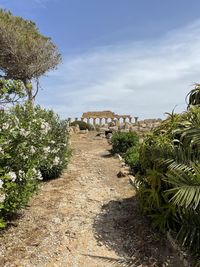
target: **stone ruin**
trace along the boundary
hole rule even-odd
[[[81,121],[84,121],[92,125],[96,125],[97,124],[101,125],[110,123],[111,122],[112,122],[118,125],[122,123],[132,123],[132,117],[129,115],[118,115],[111,111],[94,111],[92,112],[86,112],[82,114]],[[68,118],[69,123],[70,122],[73,121],[77,121],[80,119],[76,118],[74,119],[76,120],[72,120],[72,118]],[[135,118],[135,121],[137,121],[137,117],[133,117]]]
[[[134,122],[132,122],[132,117],[129,115],[119,115],[111,111],[95,111],[91,112],[86,112],[82,114],[81,120],[91,124],[97,129],[97,124],[98,126],[98,131],[103,135],[107,132],[113,132],[117,131],[124,132],[136,132],[140,135],[142,135],[146,132],[149,132],[160,124],[162,120],[160,119],[152,119],[138,120],[138,117],[134,117]],[[78,125],[76,126],[71,127],[70,131],[76,133],[85,133],[88,131],[80,131]],[[69,124],[71,121],[77,121],[80,119],[76,118],[75,119],[75,120],[68,118]]]
[[[124,123],[128,122],[131,123],[132,121],[132,117],[129,115],[120,115],[113,113],[115,112],[109,111],[95,111],[91,112],[86,112],[82,114],[81,120],[94,125],[98,124],[100,125],[104,124],[108,124],[110,122],[114,122],[119,125],[121,121],[122,122]]]

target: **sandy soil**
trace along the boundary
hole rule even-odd
[[[44,183],[38,193],[30,202],[28,207],[12,223],[9,228],[0,234],[0,266],[8,267],[27,266],[48,267],[52,266],[75,267],[97,267],[118,266],[182,266],[169,245],[159,234],[152,230],[147,220],[140,214],[133,187],[129,183],[128,178],[117,178],[117,174],[121,167],[119,159],[110,156],[107,140],[96,137],[93,132],[87,135],[77,135],[72,138],[73,155],[68,168],[61,178]]]

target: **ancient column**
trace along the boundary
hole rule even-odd
[[[134,117],[135,121],[135,123],[136,125],[138,121],[138,117]]]

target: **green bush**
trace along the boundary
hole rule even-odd
[[[137,134],[138,133],[132,132],[127,132],[129,133],[123,132],[115,132],[112,137],[111,140],[112,147],[112,151],[114,154],[117,153],[122,155],[122,154],[126,153],[128,149],[132,147],[137,145],[139,142],[139,138]]]
[[[10,213],[15,212],[19,209],[26,206],[27,202],[38,187],[39,181],[45,178],[55,177],[61,174],[61,173],[67,164],[69,155],[67,125],[65,121],[60,120],[58,116],[52,111],[48,111],[38,106],[34,107],[28,104],[23,105],[17,105],[9,111],[1,114],[0,119],[0,227],[5,227],[4,218]]]
[[[70,126],[74,126],[79,125],[80,130],[90,130],[88,131],[92,130],[92,125],[87,123],[83,121],[73,121],[75,122],[71,122],[70,125]]]
[[[129,165],[134,172],[136,174],[140,169],[140,163],[139,158],[140,152],[139,154],[140,147],[138,143],[137,145],[132,147],[128,149],[126,153],[125,152],[124,157],[125,163]]]
[[[139,157],[142,169],[145,173],[145,170],[152,169],[156,166],[160,169],[161,167],[159,161],[158,163],[158,159],[160,159],[160,157],[164,158],[168,158],[170,154],[171,155],[172,155],[173,145],[173,141],[166,133],[162,133],[158,134],[153,133],[147,135],[140,147],[140,153]]]

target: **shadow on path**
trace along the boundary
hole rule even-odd
[[[95,237],[99,245],[105,245],[109,249],[113,250],[121,259],[118,260],[118,264],[122,266],[174,266],[172,267],[180,266],[180,262],[175,256],[172,250],[162,236],[155,231],[153,231],[147,219],[142,216],[139,210],[137,199],[134,197],[115,201],[111,201],[104,205],[102,207],[101,213],[96,216],[93,227]],[[132,263],[124,265],[119,261],[124,258],[132,258]],[[137,261],[137,264],[133,262]]]

